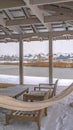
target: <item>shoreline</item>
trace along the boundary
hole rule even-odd
[[[34,62],[23,62],[23,65],[29,67],[27,66],[38,67],[48,67],[49,66],[49,62],[43,62],[38,61]],[[65,62],[60,61],[56,62],[53,62],[53,67],[66,68],[73,68],[73,63],[71,62]],[[19,62],[16,62],[7,61],[3,62],[0,62],[0,65],[19,65]]]

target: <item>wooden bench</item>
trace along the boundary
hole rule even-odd
[[[45,109],[40,109],[42,110],[32,111],[12,111],[8,114],[6,114],[6,124],[9,124],[9,122],[11,119],[15,119],[24,120],[36,122],[38,126],[39,130],[40,130],[40,124],[42,116],[45,115]],[[49,91],[47,91],[44,95],[44,99],[42,100],[44,100],[48,99]],[[31,100],[31,99],[30,98],[30,100]]]
[[[40,83],[38,87],[34,87],[34,91],[38,91],[42,92],[43,91],[44,92],[49,90],[50,91],[50,95],[49,98],[54,97],[52,96],[56,96],[56,91],[58,84],[58,80],[56,80],[54,84],[41,83]]]

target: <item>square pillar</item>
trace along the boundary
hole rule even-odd
[[[19,40],[19,84],[21,84],[22,85],[24,81],[23,80],[23,42],[22,35],[20,35]]]
[[[52,37],[52,32],[50,32],[49,39],[49,83],[53,83],[53,65],[52,58],[53,54],[52,54],[53,52],[52,47],[53,49],[52,44],[53,39],[52,41],[53,38]]]

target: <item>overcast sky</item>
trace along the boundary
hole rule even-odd
[[[43,53],[47,54],[48,52],[48,47],[49,49],[48,45],[48,41],[39,41],[41,42],[37,41],[35,42],[24,42],[24,54],[30,54],[28,53],[33,54]],[[59,39],[57,42],[57,40],[53,42],[53,53],[73,53],[73,40],[66,40],[62,41],[64,40],[59,41]],[[18,55],[19,53],[19,44],[17,43],[0,43],[0,55]]]

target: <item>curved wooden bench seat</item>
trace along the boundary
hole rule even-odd
[[[73,82],[70,86],[69,84],[69,87],[64,90],[59,94],[49,99],[44,101],[34,102],[26,102],[20,101],[16,99],[6,96],[4,96],[0,95],[0,107],[9,109],[13,110],[28,111],[39,110],[43,108],[47,108],[46,107],[54,105],[56,103],[60,102],[61,101],[67,96],[71,93],[72,93],[73,89]]]

